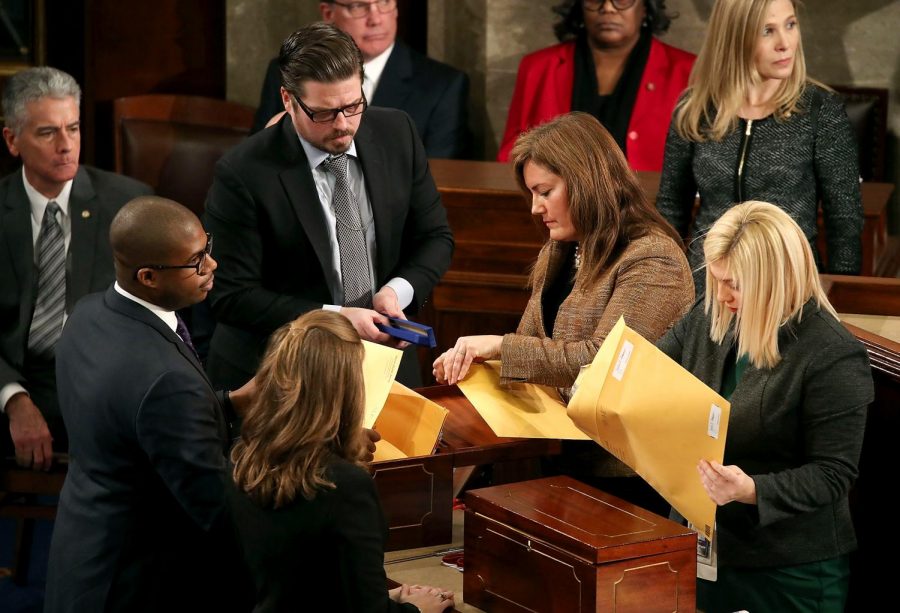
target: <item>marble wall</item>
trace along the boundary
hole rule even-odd
[[[428,0],[429,55],[466,71],[472,80],[471,115],[479,155],[492,160],[502,133],[519,59],[524,54],[556,42],[552,32],[553,15],[550,8],[559,0]],[[886,88],[890,89],[890,175],[897,183],[900,119],[900,2],[896,0],[807,0],[800,13],[809,74],[827,83]],[[277,51],[280,41],[298,25],[318,18],[318,2],[311,0],[227,0],[228,98],[256,106],[266,63]],[[662,40],[687,50],[699,51],[713,0],[667,0],[668,9],[680,14]]]

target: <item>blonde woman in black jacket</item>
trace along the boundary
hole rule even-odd
[[[724,465],[701,461],[698,475],[711,499],[718,504],[717,527],[718,580],[698,580],[698,608],[708,613],[746,609],[752,611],[843,611],[849,577],[848,553],[857,547],[847,495],[857,473],[868,405],[875,397],[866,349],[841,325],[820,284],[810,247],[799,225],[780,209],[768,203],[748,202],[731,208],[712,226],[704,242],[706,285],[705,298],[657,344],[664,352],[732,402]]]

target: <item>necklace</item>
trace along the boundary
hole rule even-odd
[[[581,255],[579,245],[577,242],[574,249],[574,265],[576,270],[579,270],[581,266]]]

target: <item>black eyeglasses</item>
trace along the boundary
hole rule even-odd
[[[368,2],[357,1],[353,2],[340,2],[334,1],[333,3],[345,9],[352,18],[362,18],[368,16],[373,5],[379,13],[389,13],[397,9],[396,0],[375,0]]]
[[[349,118],[361,114],[367,107],[367,101],[363,92],[361,94],[361,99],[358,101],[340,108],[316,110],[310,108],[300,100],[299,96],[292,94],[297,103],[307,116],[315,123],[329,123],[334,121],[339,113]]]
[[[595,12],[600,10],[607,0],[582,0],[582,3],[584,10]],[[614,8],[617,10],[625,10],[630,8],[635,5],[637,0],[609,0]]]
[[[202,272],[207,256],[211,254],[213,243],[213,237],[211,233],[206,233],[207,243],[196,264],[178,265],[163,265],[151,264],[139,266],[135,270],[133,278],[136,280],[140,270],[144,268],[148,268],[156,270],[179,269],[195,269],[197,276],[204,276],[208,272]]]

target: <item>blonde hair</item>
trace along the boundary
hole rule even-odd
[[[233,476],[236,485],[262,506],[283,507],[300,495],[311,500],[318,489],[335,486],[324,476],[327,457],[332,454],[357,463],[364,446],[362,427],[365,394],[361,368],[363,349],[358,333],[344,316],[332,311],[316,310],[306,314],[275,332],[256,376],[258,394],[248,411],[242,426],[241,437],[232,450]]]
[[[736,128],[740,108],[749,97],[750,89],[761,81],[755,65],[754,57],[760,33],[765,23],[766,11],[773,0],[717,0],[713,8],[704,42],[691,73],[687,89],[674,113],[673,124],[679,135],[686,140],[701,142],[707,139],[719,141]],[[799,100],[808,83],[821,84],[808,78],[801,37],[798,38],[791,75],[781,83],[773,99],[776,120],[784,120],[799,111]],[[796,11],[800,4],[799,0],[790,0]]]
[[[711,321],[710,338],[721,344],[734,321],[738,355],[746,354],[756,368],[770,368],[779,363],[778,331],[781,327],[794,318],[800,319],[803,306],[813,297],[819,306],[837,319],[837,314],[822,288],[809,242],[797,223],[779,207],[759,201],[749,201],[733,207],[721,216],[710,229],[704,241],[706,268],[705,310]],[[741,306],[736,316],[716,299],[717,281],[709,270],[709,263],[720,263],[741,293]]]
[[[566,185],[570,218],[579,235],[582,264],[578,273],[586,276],[588,286],[599,281],[607,267],[614,263],[631,241],[654,232],[671,237],[678,245],[682,244],[680,236],[647,199],[634,172],[614,139],[596,118],[584,112],[570,112],[529,130],[519,136],[510,154],[519,187],[529,200],[532,194],[524,179],[524,164],[531,161],[561,178]]]

